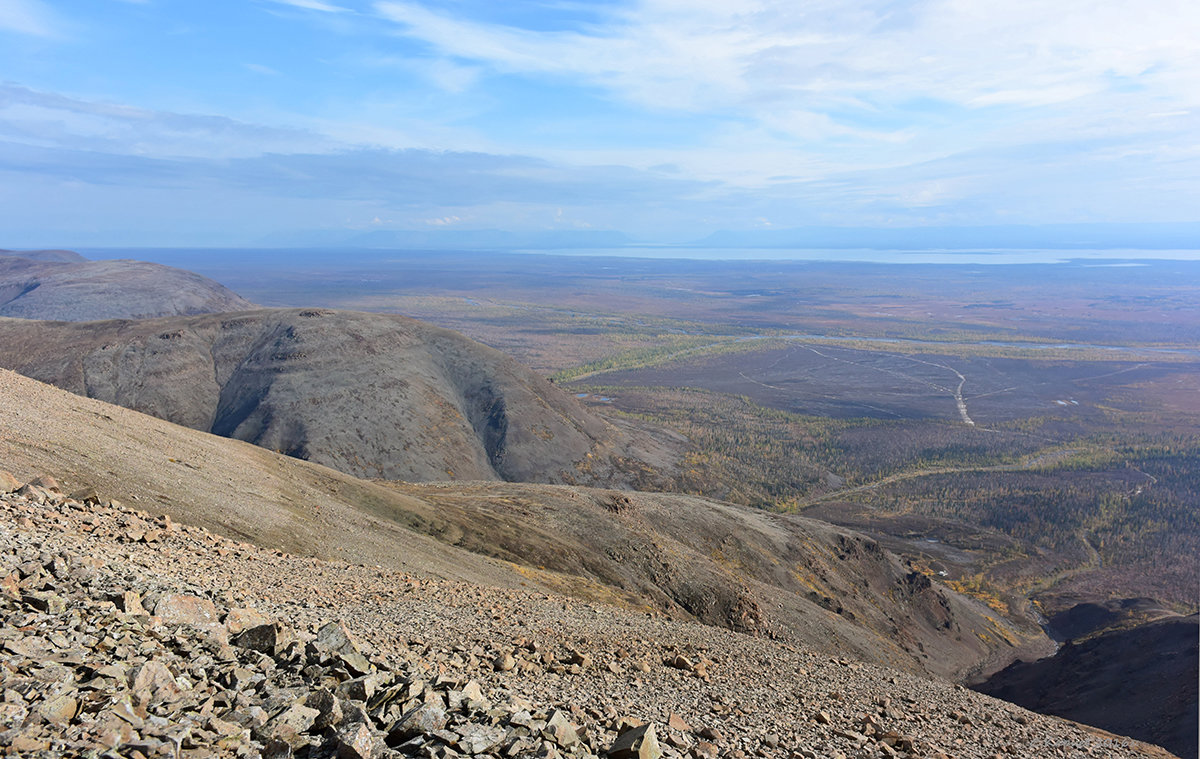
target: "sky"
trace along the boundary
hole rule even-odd
[[[1200,3],[1190,0],[655,0],[441,0],[0,0],[0,247],[245,245],[268,241],[333,240],[369,232],[484,230],[531,232],[620,231],[640,241],[680,243],[723,230],[742,232],[804,228],[896,228],[1200,222]]]

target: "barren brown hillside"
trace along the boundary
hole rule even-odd
[[[187,426],[242,440],[356,475],[394,480],[492,479],[613,485],[642,484],[673,464],[680,441],[663,432],[656,437],[613,427],[543,378],[498,352],[455,333],[400,316],[311,309],[276,309],[217,315],[144,320],[65,323],[0,320],[0,365],[71,391],[148,413]]]

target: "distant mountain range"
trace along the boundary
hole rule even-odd
[[[344,231],[317,231],[274,234],[259,240],[258,245],[289,247],[332,246],[338,247],[431,250],[513,250],[526,249],[539,250],[607,248],[622,247],[635,243],[628,235],[615,231],[564,230],[521,233],[490,229],[478,230],[380,230],[349,234]]]

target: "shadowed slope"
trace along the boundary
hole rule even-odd
[[[1197,757],[1197,721],[1198,617],[1194,615],[1161,619],[1124,629],[1112,630],[1077,642],[1071,641],[1052,657],[1030,662],[1016,662],[974,689],[1043,713],[1056,715],[1161,745],[1185,758]]]

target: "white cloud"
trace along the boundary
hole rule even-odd
[[[934,98],[972,107],[1000,104],[1027,107],[1064,103],[1114,89],[1118,78],[1153,95],[1189,105],[1200,103],[1200,47],[1194,43],[1200,27],[1200,4],[1189,0],[1061,0],[1052,4],[1039,0],[929,0],[901,6],[890,0],[833,1],[796,3],[791,0],[753,0],[739,3],[687,0],[644,0],[630,9],[613,14],[605,27],[546,32],[467,20],[412,2],[377,2],[374,9],[408,36],[422,40],[446,56],[486,64],[500,71],[576,78],[608,89],[616,96],[643,106],[701,111],[738,108],[754,118],[781,112],[841,113],[879,101],[897,102],[909,98]]]

